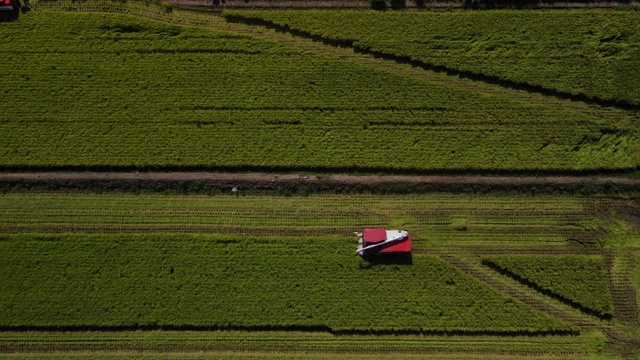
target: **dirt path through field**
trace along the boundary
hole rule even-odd
[[[259,173],[201,172],[17,172],[13,173],[0,173],[0,181],[8,182],[31,181],[83,181],[106,180],[145,181],[200,181],[232,183],[236,182],[240,184],[249,183],[259,184],[299,182],[326,185],[355,185],[359,184],[368,185],[402,184],[421,185],[419,184],[449,185],[453,184],[466,185],[515,186],[589,185],[600,186],[610,184],[619,187],[631,187],[640,186],[640,179],[620,176],[608,177],[566,176],[446,176],[378,175],[350,175],[346,174],[324,175],[297,174]]]

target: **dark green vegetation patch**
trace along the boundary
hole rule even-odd
[[[353,254],[354,244],[349,238],[336,237],[288,238],[217,237],[190,235],[27,235],[5,236],[0,243],[1,264],[0,325],[6,327],[122,326],[126,327],[153,325],[250,328],[254,327],[330,329],[334,331],[423,331],[428,332],[527,333],[566,332],[573,328],[559,320],[535,310],[469,277],[437,257],[425,255],[414,257],[411,263],[385,265],[366,263]]]
[[[605,262],[602,256],[572,255],[506,255],[484,257],[483,262],[488,265],[533,285],[541,290],[578,305],[586,310],[603,317],[610,317],[613,313],[613,305]]]

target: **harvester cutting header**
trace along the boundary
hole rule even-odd
[[[365,229],[361,232],[354,233],[359,237],[359,245],[356,253],[361,256],[365,257],[370,255],[379,254],[394,254],[411,253],[412,247],[411,238],[406,230],[389,230],[377,228],[372,229]]]

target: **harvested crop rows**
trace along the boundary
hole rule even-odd
[[[78,231],[91,233],[138,232],[178,232],[241,235],[278,235],[282,236],[348,234],[366,227],[383,226],[413,229],[414,239],[428,243],[464,243],[480,245],[484,242],[520,244],[543,242],[550,246],[563,245],[570,240],[593,245],[595,241],[592,223],[599,206],[597,202],[569,197],[529,197],[518,201],[510,197],[494,196],[462,197],[444,194],[418,196],[386,195],[327,195],[303,197],[277,197],[250,195],[221,195],[212,197],[203,195],[95,194],[43,193],[21,194],[0,194],[0,230],[4,233],[35,232],[61,233]]]
[[[634,256],[638,256],[639,253],[637,249],[633,250],[622,249],[620,250],[608,252],[605,257],[609,269],[611,269],[609,274],[610,280],[611,294],[613,299],[614,305],[615,316],[631,323],[640,324],[640,312],[639,289],[638,285],[640,279],[637,275],[640,271],[634,261]],[[634,278],[633,272],[637,273]]]
[[[593,351],[595,347],[602,345],[605,339],[595,332],[572,337],[558,337],[554,338],[532,337],[525,341],[519,338],[460,336],[447,337],[412,335],[399,336],[341,335],[288,331],[258,331],[254,332],[232,331],[215,332],[213,337],[210,332],[164,330],[144,332],[74,332],[41,334],[39,343],[33,343],[33,333],[15,332],[6,333],[0,344],[0,352],[29,347],[34,351],[50,351],[49,358],[71,356],[74,351],[92,349],[95,353],[117,351],[121,354],[131,351],[138,352],[136,358],[144,356],[144,351],[154,351],[160,348],[174,357],[195,352],[200,352],[204,358],[260,358],[326,359],[338,355],[342,358],[353,359],[393,359],[399,356],[409,359],[420,359],[435,355],[439,358],[455,359],[496,358],[510,358],[530,355],[553,359],[579,359]],[[162,356],[162,353],[154,352],[152,356]],[[243,353],[239,357],[233,353]]]

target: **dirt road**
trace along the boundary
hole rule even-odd
[[[620,176],[610,177],[564,176],[453,176],[365,175],[361,176],[344,174],[326,175],[293,174],[252,173],[203,172],[23,172],[19,173],[0,173],[0,181],[4,182],[91,181],[160,181],[165,182],[184,181],[188,182],[193,181],[219,182],[232,183],[281,183],[302,182],[321,185],[374,185],[397,184],[422,185],[450,185],[454,184],[465,185],[514,186],[526,186],[583,185],[604,186],[608,184],[624,188],[640,186],[640,179]]]

